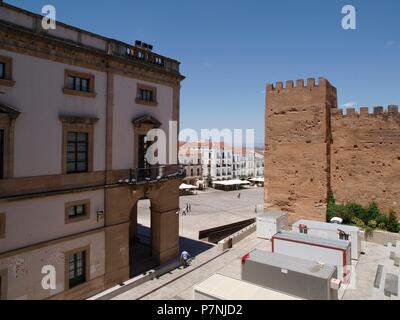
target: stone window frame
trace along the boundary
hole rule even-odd
[[[13,177],[14,167],[14,138],[15,122],[16,116],[11,116],[5,113],[0,113],[0,129],[4,131],[4,151],[5,155],[3,163],[3,171],[4,175],[3,179],[8,179]]]
[[[94,160],[94,124],[100,119],[92,117],[86,117],[64,116],[59,116],[60,120],[62,123],[62,174],[83,174],[93,172]],[[68,173],[67,166],[67,154],[68,136],[68,132],[79,132],[88,134],[88,169],[86,172],[78,173]]]
[[[139,160],[139,137],[142,135],[147,135],[148,132],[153,129],[160,128],[161,126],[161,122],[151,116],[146,115],[133,120],[132,122],[133,124],[134,146],[133,157],[134,161],[133,162],[133,168],[138,168]]]
[[[6,237],[6,214],[4,212],[0,212],[0,240],[5,239]]]
[[[81,200],[70,202],[65,203],[65,224],[69,224],[79,222],[85,221],[90,219],[91,213],[90,199],[84,199],[86,200]],[[74,206],[78,206],[79,205],[84,205],[85,207],[85,214],[82,216],[75,218],[70,218],[69,215],[69,209]]]
[[[152,106],[154,107],[158,106],[157,93],[157,87],[148,85],[141,83],[137,83],[136,99],[135,100],[136,104],[140,104],[148,106]],[[152,91],[153,93],[153,101],[149,101],[143,100],[139,98],[139,94],[140,90],[145,90]]]
[[[90,267],[91,269],[90,260],[91,262],[90,257],[91,250],[90,245],[86,246],[67,251],[64,254],[65,262],[64,260],[65,269],[64,282],[65,280],[64,290],[70,290],[78,288],[86,284],[90,281]],[[85,255],[85,278],[86,276],[85,282],[73,287],[74,288],[70,288],[69,281],[69,260],[71,255],[81,252],[86,252]]]
[[[8,270],[6,269],[2,269],[4,270],[0,270],[1,283],[0,294],[1,292],[0,300],[7,300],[8,281]]]
[[[0,79],[0,86],[3,86],[12,87],[15,85],[15,81],[13,79],[13,60],[11,57],[5,56],[0,55],[0,62],[5,64],[5,79]]]
[[[88,73],[66,69],[64,75],[64,84],[63,93],[67,95],[79,96],[81,97],[94,98],[96,97],[95,88],[95,77],[92,73]],[[71,77],[69,76],[76,77],[86,79],[89,81],[89,90],[88,92],[70,89],[67,85],[68,83],[68,77]]]

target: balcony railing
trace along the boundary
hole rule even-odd
[[[129,176],[118,180],[118,183],[123,184],[135,185],[136,184],[150,183],[160,181],[166,181],[168,180],[185,178],[186,174],[183,165],[167,165],[165,166],[155,166],[146,168],[142,168],[130,169]]]
[[[78,28],[59,22],[57,22],[57,31],[50,29],[46,30],[41,27],[43,16],[29,12],[5,3],[0,0],[1,7],[0,11],[5,13],[0,17],[0,23],[9,27],[11,18],[13,27],[18,26],[26,30],[30,30],[35,33],[45,35],[53,40],[61,40],[65,43],[70,43],[79,46],[83,46],[89,49],[104,52],[109,55],[116,56],[160,68],[160,69],[179,74],[179,69],[180,63],[177,61],[158,54],[150,50],[135,46],[113,39],[94,34]]]
[[[125,58],[146,64],[158,67],[165,70],[179,74],[179,62],[165,57],[148,50],[143,49],[135,46],[131,46],[121,42],[115,41],[109,42],[109,48],[108,52],[110,54]]]

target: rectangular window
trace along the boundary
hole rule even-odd
[[[157,106],[157,88],[151,86],[140,84],[137,85],[136,103],[141,104],[149,105],[153,106]]]
[[[16,84],[14,80],[12,80],[12,71],[13,59],[9,57],[5,56],[0,56],[0,85],[3,86],[12,87]]]
[[[79,173],[88,172],[88,133],[82,132],[68,132],[67,143],[67,173]]]
[[[4,144],[5,139],[4,130],[1,130],[0,128],[0,179],[3,179],[4,177],[4,172],[5,154],[5,142]]]
[[[7,300],[7,294],[8,288],[7,290],[8,284],[7,286],[8,274],[8,269],[2,269],[4,270],[0,270],[0,300]]]
[[[89,83],[90,85],[90,79],[78,77],[76,76],[68,76],[67,79],[67,89],[78,91],[86,92],[90,92],[90,88]]]
[[[152,90],[140,89],[139,92],[138,98],[143,101],[152,102],[154,101],[153,92]]]
[[[0,213],[0,239],[4,239],[6,236],[6,214],[4,213]]]
[[[6,79],[6,64],[4,62],[0,62],[0,79]]]
[[[87,267],[86,263],[87,263],[86,259],[88,254],[87,251],[80,251],[80,252],[69,254],[68,263],[68,275],[69,289],[73,288],[77,286],[86,282],[87,280]]]
[[[84,220],[90,219],[90,201],[88,198],[87,200],[83,200],[71,202],[65,204],[65,223],[67,224],[77,222]]]
[[[87,73],[78,72],[70,70],[65,70],[65,74],[64,93],[70,95],[74,95],[93,98],[96,97],[95,90],[95,79],[94,75]]]
[[[79,205],[71,206],[68,210],[68,218],[71,219],[79,218],[85,216],[86,216],[86,208],[85,204],[81,204]]]

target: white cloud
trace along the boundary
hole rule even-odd
[[[340,106],[343,108],[355,108],[357,104],[357,102],[348,102],[342,105]]]

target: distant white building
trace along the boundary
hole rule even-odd
[[[255,162],[254,173],[255,177],[264,177],[264,151],[262,150],[255,150],[255,154],[254,164]]]
[[[180,142],[179,162],[186,167],[187,178],[196,178],[205,182],[230,180],[233,179],[247,179],[257,177],[263,177],[264,163],[263,154],[253,149],[239,148],[233,148],[231,145],[220,142],[198,141],[200,142]],[[192,168],[197,177],[192,177]],[[201,173],[201,177],[198,177],[198,168]]]
[[[260,178],[264,176],[264,157],[263,152],[253,149],[239,148],[235,148],[233,157],[234,161],[233,164],[233,177],[236,178],[246,179],[251,178]]]

